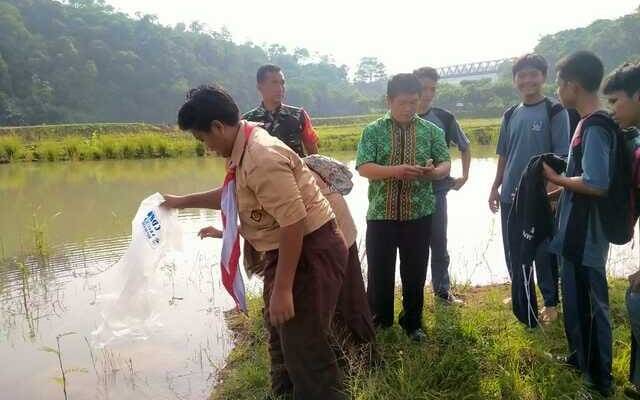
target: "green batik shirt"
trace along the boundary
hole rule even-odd
[[[428,159],[433,159],[434,165],[450,160],[449,154],[443,131],[434,124],[415,116],[410,125],[404,128],[392,120],[390,113],[389,113],[365,127],[358,145],[356,164],[356,168],[367,163],[373,163],[383,166],[391,166],[404,164],[425,166]],[[393,178],[382,180],[370,180],[368,192],[369,206],[367,216],[367,220],[388,220],[403,221],[416,219],[433,214],[435,207],[435,200],[431,182],[419,180],[409,180],[405,181]]]

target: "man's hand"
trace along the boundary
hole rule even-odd
[[[415,166],[404,164],[401,165],[393,166],[394,170],[394,177],[401,180],[414,180],[419,178],[424,175],[424,171],[423,167]]]
[[[461,189],[466,183],[468,178],[466,177],[458,177],[460,178],[455,178],[452,187],[452,189],[457,191]]]
[[[183,196],[179,196],[168,194],[162,194],[162,195],[165,200],[161,205],[161,207],[164,207],[170,209],[179,209],[183,208],[182,203],[181,205],[182,197]]]
[[[278,262],[269,302],[269,313],[270,323],[274,326],[282,324],[294,317],[295,313],[294,309],[293,296],[294,279],[300,258],[304,234],[304,219],[303,219],[291,225],[280,227],[279,240]]]
[[[416,166],[421,170],[422,174],[421,178],[422,180],[431,181],[435,179],[434,172],[435,174],[435,166],[433,165],[433,161],[432,159],[428,159],[425,165],[426,166]]]
[[[628,279],[630,283],[630,287],[632,292],[639,293],[640,291],[640,270],[636,272],[630,275],[629,275]]]
[[[212,226],[208,226],[208,227],[203,228],[199,231],[198,236],[202,239],[209,237],[210,238],[221,238],[223,237],[223,233],[222,231],[217,229]]]
[[[557,185],[558,179],[560,176],[555,170],[545,163],[543,161],[543,175],[548,181]]]
[[[274,287],[274,288],[271,294],[269,305],[269,312],[270,322],[272,326],[278,326],[293,318],[295,315],[292,292],[289,290],[279,290]]]
[[[500,194],[497,188],[493,187],[491,189],[490,196],[488,201],[489,207],[492,213],[494,213],[494,214],[498,212],[500,208]]]

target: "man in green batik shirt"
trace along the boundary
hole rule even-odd
[[[368,265],[368,297],[376,326],[384,328],[393,326],[396,253],[400,252],[400,273],[402,285],[403,308],[399,322],[409,336],[418,342],[427,338],[422,327],[422,312],[429,251],[431,216],[435,210],[435,198],[431,182],[448,176],[450,169],[450,158],[442,130],[432,123],[419,118],[416,113],[422,87],[418,79],[412,74],[397,74],[389,80],[387,91],[388,113],[365,128],[358,146],[356,167],[361,175],[369,180],[366,246]]]

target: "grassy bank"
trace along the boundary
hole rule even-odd
[[[171,131],[173,128],[163,125],[159,125],[140,123],[86,123],[84,124],[68,124],[46,125],[11,127],[0,127],[0,137],[16,135],[28,142],[38,141],[44,139],[52,139],[73,136],[90,137],[94,134],[123,134],[144,133],[153,132],[158,133]]]
[[[79,124],[8,128],[0,128],[0,163],[14,162],[119,159],[171,157],[191,157],[205,155],[204,147],[187,134],[165,127],[141,124]],[[358,117],[348,117],[352,119],[339,125],[322,125],[317,127],[320,140],[320,147],[322,152],[354,151],[366,122],[351,122]],[[499,120],[470,119],[461,121],[462,126],[469,136],[472,143],[481,145],[494,144],[497,140]],[[371,116],[363,116],[364,120]]]
[[[66,136],[58,139],[50,138],[39,140],[35,142],[28,142],[18,135],[0,136],[0,162],[39,161],[99,160],[104,159],[134,159],[168,157],[184,157],[203,156],[205,152],[204,146],[189,136],[182,134],[169,134],[153,132],[141,132],[129,134],[95,134],[87,138],[80,136]]]
[[[364,115],[341,116],[335,117],[326,117],[312,118],[312,122],[315,127],[325,126],[346,125],[354,125],[352,124],[364,125],[368,123],[373,121],[381,115],[379,114],[368,114]]]
[[[433,303],[432,296],[427,296],[424,314],[428,337],[427,343],[415,344],[409,341],[397,326],[378,335],[380,349],[385,361],[384,367],[376,370],[359,369],[349,378],[348,387],[354,399],[363,400],[378,399],[382,400],[429,399],[439,400],[490,399],[536,400],[541,399],[599,399],[583,388],[580,377],[568,369],[557,364],[548,356],[548,352],[561,354],[567,349],[562,325],[559,321],[544,329],[528,330],[515,321],[509,306],[501,302],[509,294],[509,286],[461,289],[467,303],[464,308],[448,308]],[[238,332],[238,341],[228,360],[227,368],[221,372],[221,382],[211,396],[212,400],[232,399],[237,400],[263,399],[268,392],[268,359],[261,315],[261,299],[252,299],[249,318],[236,318],[234,327]],[[624,305],[624,292],[627,286],[626,280],[615,280],[610,283],[611,311],[614,329],[614,353],[613,370],[617,390],[614,399],[623,399],[622,386],[626,381],[629,362],[630,332]]]

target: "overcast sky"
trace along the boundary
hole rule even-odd
[[[241,0],[226,1],[216,0],[191,0],[169,1],[147,0],[106,0],[116,9],[132,15],[136,12],[158,15],[161,24],[170,25],[198,20],[214,31],[226,25],[236,42],[273,43],[283,44],[288,48],[303,47],[312,52],[331,55],[337,63],[354,67],[362,56],[376,56],[387,65],[389,73],[407,71],[421,65],[443,66],[460,63],[512,57],[532,50],[541,36],[567,29],[585,26],[598,19],[611,19],[633,12],[640,4],[640,0],[537,0],[533,1],[507,0],[464,1],[460,0],[427,1],[401,0],[388,1],[336,0],[304,1],[281,0],[271,1]]]

